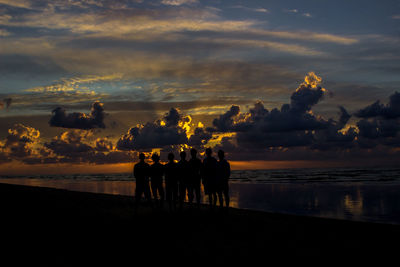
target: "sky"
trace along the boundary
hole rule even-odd
[[[129,0],[0,0],[0,174],[36,173],[107,172],[129,171],[139,152],[160,153],[163,160],[167,153],[197,148],[202,154],[206,147],[225,151],[234,168],[288,168],[396,165],[400,157],[400,0],[373,1],[283,0],[277,1]]]

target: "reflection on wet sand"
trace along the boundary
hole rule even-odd
[[[236,183],[230,184],[231,207],[259,210],[272,212],[353,220],[393,223],[400,224],[400,194],[399,196],[400,185],[347,185],[317,184],[262,184]],[[78,191],[133,196],[135,191],[135,182],[131,181],[82,181],[60,180],[26,179],[1,179],[1,183],[6,183],[57,188]],[[205,195],[202,187],[202,203],[209,203]]]

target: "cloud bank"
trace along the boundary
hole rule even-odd
[[[325,118],[314,113],[313,108],[317,105],[322,105],[327,90],[322,87],[322,79],[311,71],[289,97],[289,102],[278,108],[267,109],[261,101],[257,101],[254,105],[243,110],[239,105],[234,105],[211,121],[211,125],[205,127],[200,121],[196,127],[190,115],[184,114],[177,108],[171,108],[160,119],[131,127],[117,139],[99,136],[95,131],[89,131],[103,126],[104,110],[100,102],[93,103],[91,114],[75,113],[68,114],[64,111],[54,111],[51,121],[53,125],[70,129],[46,141],[41,139],[39,130],[19,123],[10,128],[5,139],[0,142],[0,162],[20,161],[28,164],[47,163],[83,163],[100,164],[129,162],[136,159],[138,152],[150,152],[156,150],[164,152],[188,150],[193,146],[201,151],[208,147],[223,149],[231,160],[310,160],[329,161],[340,160],[345,162],[377,158],[391,162],[399,159],[400,137],[400,93],[394,92],[385,104],[378,101],[357,110],[352,114],[343,106],[338,106],[338,114],[336,118]]]
[[[90,114],[88,114],[77,112],[72,113],[68,114],[66,112],[62,107],[58,107],[52,111],[52,116],[48,124],[53,127],[58,127],[78,129],[84,129],[105,128],[104,120],[105,114],[103,104],[97,101],[92,104],[91,110]]]

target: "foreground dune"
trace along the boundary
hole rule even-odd
[[[90,266],[107,263],[113,265],[136,265],[144,260],[149,264],[157,262],[172,262],[184,264],[190,262],[234,262],[238,260],[252,261],[261,260],[267,262],[272,259],[287,260],[305,260],[349,257],[358,258],[378,257],[383,260],[396,255],[400,233],[400,226],[357,222],[277,214],[235,209],[223,212],[217,210],[210,212],[206,206],[193,210],[186,206],[182,212],[170,213],[166,210],[154,210],[143,205],[135,215],[132,197],[76,192],[56,189],[0,184],[0,194],[2,210],[1,222],[3,232],[2,243],[7,244],[2,253],[16,263],[20,261],[44,265],[61,266]]]

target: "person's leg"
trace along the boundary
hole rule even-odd
[[[193,185],[191,184],[190,183],[187,187],[188,195],[188,199],[190,204],[194,203],[193,202],[194,197],[193,190]]]
[[[229,185],[227,182],[224,187],[224,193],[223,191],[224,195],[227,209],[228,207],[229,209],[230,202],[229,189]]]
[[[142,193],[143,190],[141,190],[140,185],[136,185],[135,194],[135,201],[134,205],[135,209],[135,213],[137,212],[138,206],[139,205]]]
[[[161,207],[163,207],[165,197],[164,193],[164,189],[163,186],[162,181],[160,181],[159,186],[159,190],[160,198],[161,202],[160,203]]]
[[[200,207],[201,199],[201,188],[200,181],[196,181],[195,187],[196,201],[198,207]]]
[[[153,196],[153,198],[156,202],[158,200],[157,189],[156,183],[152,181],[151,184],[151,188]]]
[[[180,182],[179,185],[179,208],[181,209],[183,208],[183,204],[185,200],[186,196],[186,189],[184,184],[182,183],[184,182]]]
[[[172,186],[173,186],[172,189],[172,204],[175,211],[176,211],[176,208],[178,200],[178,185],[175,181]]]
[[[211,194],[213,194],[213,207],[215,207],[217,203],[217,195],[215,191]]]
[[[172,196],[171,187],[169,182],[166,182],[166,200],[168,204],[169,210],[172,211]]]
[[[148,203],[152,206],[152,200],[151,195],[150,186],[148,182],[147,181],[145,185],[142,186],[144,187],[143,190]]]
[[[218,194],[219,203],[221,208],[223,208],[223,194],[221,190],[218,190],[217,194]]]

